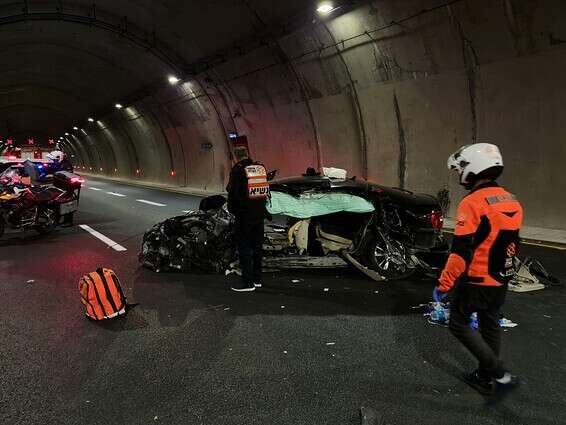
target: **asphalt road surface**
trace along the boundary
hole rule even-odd
[[[0,243],[0,424],[234,424],[286,424],[331,425],[360,424],[359,407],[367,406],[382,414],[386,424],[566,424],[566,332],[566,295],[561,286],[529,294],[509,294],[505,314],[520,326],[503,333],[503,355],[509,368],[524,378],[522,387],[502,403],[490,407],[458,378],[461,372],[475,368],[472,359],[441,326],[429,325],[414,306],[428,301],[434,282],[419,280],[378,284],[353,271],[270,273],[265,278],[266,287],[254,293],[238,294],[229,291],[230,278],[196,272],[187,274],[158,274],[140,267],[137,258],[143,232],[158,221],[198,206],[199,198],[91,180],[83,190],[77,224],[89,226],[60,229],[45,238],[27,234],[11,234]],[[122,281],[130,303],[140,303],[126,318],[99,324],[86,321],[78,291],[79,277],[102,266],[114,269]],[[566,251],[525,247],[523,253],[538,258],[552,272],[566,281]],[[104,241],[90,234],[90,229],[104,236]]]

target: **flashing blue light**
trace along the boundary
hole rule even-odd
[[[37,168],[39,169],[43,169],[43,165],[38,165]]]
[[[237,139],[239,136],[237,132],[230,132],[229,134],[229,138],[232,139]]]

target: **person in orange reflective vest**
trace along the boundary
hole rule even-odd
[[[502,174],[504,166],[502,156],[498,147],[487,143],[479,143],[461,148],[448,159],[448,169],[459,172],[461,184],[471,191],[461,202],[458,208],[453,242],[450,256],[433,293],[434,301],[443,301],[454,288],[450,311],[450,332],[478,359],[479,367],[475,372],[464,376],[464,381],[484,395],[502,394],[517,386],[518,380],[505,370],[499,356],[501,343],[499,319],[501,309],[504,303],[509,282],[515,274],[514,262],[520,242],[519,234],[523,219],[523,209],[516,197],[497,184],[496,179]],[[477,313],[479,327],[477,331],[470,327],[472,313]]]
[[[269,185],[267,181],[267,172],[262,164],[252,161],[249,157],[248,150],[244,147],[235,147],[234,156],[237,162],[232,169],[229,182],[226,189],[228,193],[228,209],[235,217],[235,235],[242,274],[242,281],[232,285],[231,290],[238,292],[252,291],[262,286],[262,270],[264,231],[264,220],[267,216],[266,203],[269,193]]]

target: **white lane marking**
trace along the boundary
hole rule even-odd
[[[126,195],[114,192],[105,192],[108,194],[113,196],[122,197],[126,197]]]
[[[94,187],[89,187],[90,190],[98,191],[102,191],[102,189]]]
[[[86,225],[80,225],[79,227],[86,231],[92,235],[96,238],[108,245],[111,248],[119,252],[126,251],[128,250],[124,247],[118,244],[109,238],[91,228],[90,226]]]
[[[138,199],[137,202],[143,203],[155,206],[163,207],[167,206],[166,204],[158,203],[141,199]]]
[[[184,210],[181,212],[186,213],[190,213],[194,211],[189,210]]]

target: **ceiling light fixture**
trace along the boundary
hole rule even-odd
[[[334,9],[334,7],[332,3],[328,2],[324,2],[318,5],[317,12],[318,12],[322,14],[327,14],[333,11]]]
[[[115,106],[117,109],[122,109],[123,107],[123,105],[119,103],[116,103]]]
[[[172,85],[174,85],[180,82],[180,79],[178,77],[171,75],[168,78],[169,83]]]
[[[88,118],[88,122],[92,122],[90,123],[94,122],[94,119],[90,117]]]
[[[79,130],[79,128],[75,126],[74,125],[73,130],[75,130],[75,131]]]
[[[65,135],[65,136],[69,136],[70,134],[66,132]]]

